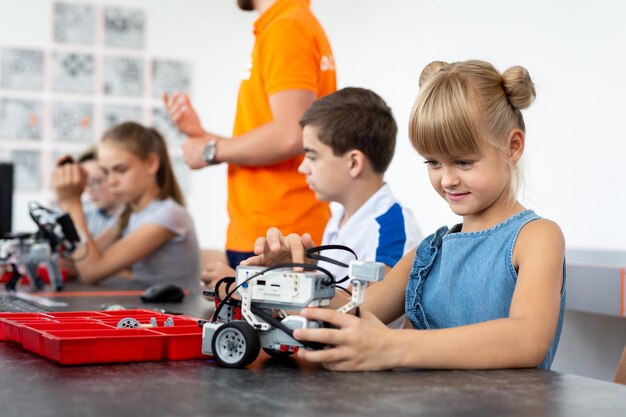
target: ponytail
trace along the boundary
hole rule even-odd
[[[156,178],[160,190],[159,199],[163,200],[167,198],[171,198],[181,205],[185,206],[185,200],[175,175],[165,140],[158,130],[154,128],[148,128],[148,130],[154,137],[156,152],[159,158],[159,168],[156,174]]]

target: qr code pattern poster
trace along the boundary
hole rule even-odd
[[[83,142],[89,145],[95,141],[93,123],[94,109],[94,105],[90,103],[74,102],[54,102],[52,110],[52,121],[53,139],[57,141],[74,141]]]
[[[142,96],[144,91],[143,87],[144,75],[144,61],[138,58],[120,57],[105,57],[104,62],[104,91],[106,95],[121,96]]]
[[[43,90],[44,82],[44,54],[42,50],[11,48],[3,48],[1,56],[2,60],[2,79],[1,86],[5,88],[12,89]]]
[[[58,92],[75,93],[90,94],[95,92],[95,60],[94,56],[90,54],[74,53],[55,53],[52,58],[53,74],[53,89]]]
[[[15,139],[38,140],[42,140],[43,112],[43,103],[39,100],[33,100],[14,98],[2,98],[0,101],[0,138],[5,139]]]
[[[96,11],[94,5],[57,2],[54,5],[53,19],[54,35],[54,40],[59,43],[80,44],[86,44],[91,45],[95,43],[96,37]]]
[[[112,7],[107,7],[104,12],[105,20],[105,45],[111,47],[119,47],[140,49],[144,47],[145,29],[146,18],[144,12],[140,10],[135,10]]]
[[[189,64],[181,61],[155,59],[152,64],[152,91],[155,98],[161,97],[164,92],[171,93],[175,92],[188,93],[190,86],[190,68]]]
[[[143,109],[139,106],[117,105],[105,105],[103,109],[103,129],[107,129],[114,125],[129,121],[133,121],[142,124],[143,122]]]

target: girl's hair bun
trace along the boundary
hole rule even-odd
[[[535,86],[527,70],[521,66],[515,66],[506,70],[502,75],[502,85],[510,104],[517,109],[524,109],[530,106],[536,97]]]
[[[442,69],[448,66],[449,63],[442,61],[433,61],[426,66],[423,70],[419,78],[419,87],[421,87],[435,74]]]

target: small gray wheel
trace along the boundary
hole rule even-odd
[[[117,323],[116,327],[119,328],[137,328],[140,326],[140,322],[137,320],[133,318],[123,318]]]
[[[241,321],[238,321],[225,324],[218,328],[213,337],[212,342],[212,350],[218,363],[223,366],[230,368],[245,367],[254,361],[258,356],[260,349],[260,340],[258,334],[248,323]]]

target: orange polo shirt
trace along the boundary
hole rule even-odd
[[[281,91],[295,89],[313,91],[318,98],[336,91],[336,75],[331,47],[321,26],[310,10],[308,0],[278,0],[258,18],[254,25],[255,42],[252,53],[252,63],[248,78],[241,81],[233,134],[235,138],[273,120],[269,101],[270,96]],[[303,157],[299,156],[275,165],[259,167],[246,167],[230,164],[228,170],[228,210],[230,222],[227,232],[226,250],[251,252],[256,238],[265,235],[268,227],[277,226],[284,234],[309,232],[317,243],[321,242],[323,231],[330,214],[327,204],[318,201],[305,182],[305,177],[296,171]]]

